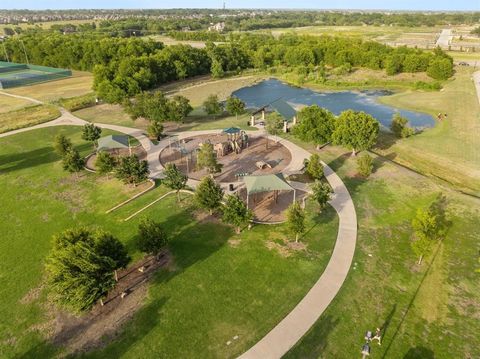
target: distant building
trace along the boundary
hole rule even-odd
[[[220,23],[213,24],[212,23],[210,27],[209,25],[208,31],[212,31],[223,32],[225,28],[225,22],[218,22]]]

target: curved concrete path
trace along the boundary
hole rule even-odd
[[[324,272],[306,295],[289,314],[257,343],[246,352],[239,357],[243,359],[272,359],[280,358],[292,348],[307,332],[325,310],[337,294],[346,278],[352,262],[355,249],[357,234],[357,220],[354,205],[348,190],[340,178],[329,166],[322,162],[324,166],[325,177],[333,189],[334,193],[330,202],[338,214],[339,218],[339,226],[336,243],[331,257]],[[99,127],[113,130],[133,136],[142,144],[147,153],[147,160],[149,164],[151,178],[161,178],[163,169],[159,159],[160,152],[170,143],[166,138],[155,146],[142,131],[134,128],[106,124],[96,123]],[[35,129],[55,126],[70,125],[83,126],[86,122],[61,108],[62,115],[58,119],[34,126],[0,134],[0,138]],[[279,139],[279,142],[289,149],[292,154],[292,161],[283,172],[292,173],[300,171],[303,167],[304,159],[309,158],[311,154],[307,151],[285,139]],[[218,133],[222,130],[210,130],[208,131],[188,131],[176,133],[180,139],[203,134]],[[6,95],[26,99],[36,103],[41,103],[40,101],[10,94],[1,92]],[[263,135],[263,131],[251,131],[249,135]],[[189,185],[195,187],[198,181],[189,180]]]

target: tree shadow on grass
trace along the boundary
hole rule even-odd
[[[147,304],[137,312],[131,322],[127,323],[123,329],[122,334],[113,342],[105,348],[91,353],[93,357],[104,357],[119,358],[126,353],[129,349],[140,341],[154,329],[161,320],[160,310],[167,302],[169,298],[162,297]],[[82,355],[79,357],[91,357],[88,353],[87,355]]]
[[[55,153],[53,147],[47,146],[49,147],[43,147],[28,151],[11,153],[4,155],[0,155],[0,174],[4,174],[16,171],[30,168],[55,162],[61,160],[61,157]],[[74,147],[81,153],[85,153],[89,151],[91,152],[91,144],[85,143]]]
[[[415,291],[411,299],[406,308],[402,311],[403,313],[399,323],[395,330],[395,331],[390,341],[383,354],[382,358],[388,358],[388,353],[398,334],[410,310],[411,309],[423,283],[427,276],[439,252],[440,247],[442,243],[439,243],[432,258]],[[410,357],[413,358],[415,357]]]
[[[0,173],[7,173],[28,168],[53,162],[57,161],[60,157],[54,153],[52,147],[42,147],[30,151],[22,152],[12,153],[5,155],[0,155]]]
[[[339,319],[334,318],[330,315],[324,315],[314,324],[300,342],[297,343],[282,359],[305,358],[317,358],[324,353],[328,343],[329,335],[339,323]]]
[[[431,349],[421,346],[416,346],[418,347],[414,347],[410,348],[403,358],[404,359],[433,359],[435,358],[434,353]]]

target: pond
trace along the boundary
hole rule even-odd
[[[409,120],[410,126],[417,128],[433,127],[435,122],[432,116],[425,113],[405,110],[382,104],[378,100],[379,97],[391,94],[390,92],[383,90],[351,91],[329,92],[316,92],[310,89],[291,86],[276,79],[268,79],[252,86],[242,88],[234,92],[233,95],[241,99],[246,103],[247,107],[254,108],[258,108],[266,105],[280,98],[297,108],[297,105],[312,105],[316,104],[329,110],[337,115],[344,110],[351,109],[358,111],[363,111],[372,115],[385,127],[389,127],[393,115],[398,112]]]

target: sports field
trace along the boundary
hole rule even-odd
[[[71,76],[72,74],[71,70],[59,69],[50,67],[6,62],[0,62],[0,88],[5,89],[18,87],[49,81],[61,79]]]

